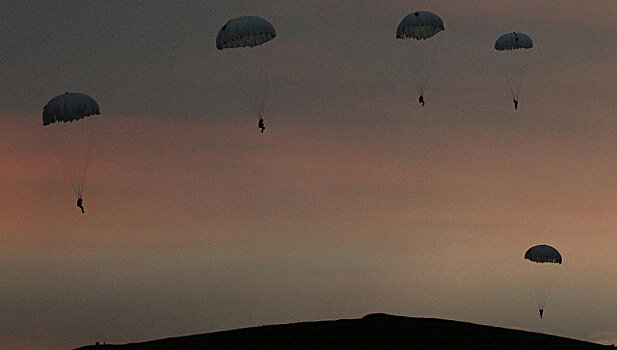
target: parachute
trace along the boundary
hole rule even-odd
[[[62,160],[65,171],[74,193],[77,198],[82,198],[90,156],[89,132],[90,116],[99,115],[100,111],[98,103],[91,97],[81,93],[67,93],[52,98],[44,107],[42,116],[43,126],[50,132],[51,145]]]
[[[445,29],[442,19],[435,14],[427,11],[417,11],[409,14],[399,23],[396,33],[396,39],[400,39],[402,50],[402,58],[408,66],[410,76],[415,82],[417,93],[420,97],[420,102],[424,101],[423,96],[429,82],[431,71],[442,41],[436,35]]]
[[[543,311],[546,302],[551,293],[552,286],[554,282],[557,268],[562,264],[562,255],[554,248],[547,245],[538,245],[528,249],[525,254],[524,259],[529,262],[529,269],[533,284],[534,293],[538,309]]]
[[[225,52],[225,64],[227,69],[233,73],[237,84],[250,104],[251,108],[260,121],[259,125],[263,128],[263,117],[267,108],[267,100],[271,54],[270,45],[263,45],[276,37],[275,27],[265,19],[254,16],[244,16],[229,20],[220,30],[216,39],[216,48]]]
[[[547,263],[562,264],[562,259],[561,254],[554,248],[550,246],[546,245],[540,245],[529,248],[525,254],[525,259],[537,263]]]
[[[506,80],[511,97],[517,106],[522,85],[531,57],[533,45],[532,39],[528,36],[522,33],[512,32],[500,36],[495,43],[495,49],[501,53],[500,63]]]

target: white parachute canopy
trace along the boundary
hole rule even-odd
[[[531,247],[525,253],[524,259],[529,262],[529,270],[533,284],[532,287],[538,308],[543,310],[548,298],[550,297],[558,268],[562,263],[562,256],[554,247],[544,244]]]
[[[264,45],[276,37],[276,31],[273,25],[263,18],[254,16],[244,16],[229,20],[219,31],[216,40],[216,47],[224,52],[226,70],[231,71],[237,83],[258,119],[262,119],[268,107],[267,103],[270,65],[272,51],[269,45]]]
[[[533,50],[533,42],[531,38],[525,34],[516,32],[512,32],[503,35],[498,38],[495,43],[495,49],[501,54],[500,62],[509,90],[512,99],[518,101],[523,81],[526,74]]]
[[[440,47],[443,41],[436,35],[445,30],[443,20],[436,14],[426,11],[417,11],[409,14],[401,20],[396,31],[396,39],[400,40],[402,48],[402,58],[408,67],[410,79],[414,80],[418,95],[422,96],[428,85],[432,68]]]
[[[100,114],[99,104],[91,97],[81,93],[67,92],[53,98],[44,106],[42,116],[43,125],[49,134],[50,148],[54,150],[61,161],[74,193],[77,198],[82,199],[91,152],[89,139],[90,127],[90,117]]]

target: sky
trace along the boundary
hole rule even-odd
[[[416,317],[436,317],[534,331],[606,343],[617,343],[615,286],[617,282],[616,158],[617,154],[616,87],[617,3],[613,1],[416,1],[185,1],[31,1],[0,3],[0,78],[0,223],[0,344],[19,349],[67,349],[100,341],[123,343],[266,324],[359,317],[374,311]],[[245,72],[214,46],[219,28],[232,18],[244,15],[264,16],[276,27],[277,37],[270,42],[270,104],[263,136],[232,72]],[[66,91],[84,92],[98,100],[102,114],[91,122],[91,158],[84,196],[86,215],[80,214],[63,169],[61,138],[41,125],[41,111],[47,100]],[[446,26],[423,107],[417,106],[417,94],[394,34],[400,20],[415,9],[438,13]],[[521,92],[519,110],[514,112],[494,42],[499,35],[518,30],[534,38],[534,51]],[[561,252],[564,263],[556,271],[543,321],[539,323],[525,251],[535,244],[551,244]]]

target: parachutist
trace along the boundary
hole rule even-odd
[[[83,205],[83,200],[80,196],[80,198],[78,198],[76,206],[80,208],[82,213],[86,213],[85,212]]]
[[[540,317],[542,320],[543,316],[543,310],[541,307],[539,310]]]
[[[261,129],[261,133],[264,133],[265,129],[264,121],[263,118],[260,118],[258,123],[258,127]]]
[[[423,106],[425,105],[425,103],[423,95],[420,95],[419,98],[418,102]]]
[[[515,105],[515,111],[518,107],[518,103],[519,103],[517,99],[513,99],[514,107]]]

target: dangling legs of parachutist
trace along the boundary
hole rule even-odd
[[[513,99],[514,107],[515,105],[515,110],[516,110],[518,106],[518,102],[519,103],[517,99]]]
[[[82,198],[78,198],[77,202],[77,206],[80,208],[82,213],[86,213],[85,212],[83,205],[83,200]]]
[[[419,103],[423,106],[425,105],[425,103],[423,95],[420,95],[419,99]]]
[[[260,118],[258,123],[258,127],[261,129],[261,133],[264,133],[265,129],[265,126],[263,118]]]

